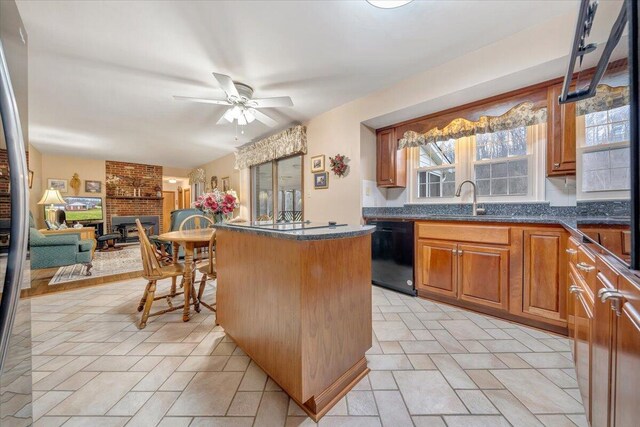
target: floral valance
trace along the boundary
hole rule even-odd
[[[242,169],[284,157],[296,154],[306,154],[307,150],[306,126],[298,125],[239,149],[235,154],[236,156],[235,169]]]
[[[198,168],[191,171],[188,176],[189,178],[189,184],[191,185],[199,183],[205,183],[206,179],[206,174],[204,169],[202,168]]]
[[[608,110],[630,104],[629,86],[624,86],[612,87],[606,84],[599,84],[596,89],[596,95],[590,98],[577,102],[576,107],[576,115],[580,116],[585,114]]]
[[[446,141],[450,139],[456,139],[471,136],[477,134],[488,133],[511,129],[518,127],[533,125],[547,121],[547,112],[546,107],[542,106],[538,107],[532,102],[527,101],[515,106],[500,116],[481,116],[477,121],[472,121],[462,118],[458,118],[453,120],[442,129],[436,127],[422,134],[412,131],[405,132],[399,143],[398,149],[422,146],[435,142]]]

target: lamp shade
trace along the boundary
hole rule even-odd
[[[59,191],[60,190],[46,189],[44,193],[38,204],[42,205],[57,204],[66,204]]]

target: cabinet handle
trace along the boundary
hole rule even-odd
[[[566,250],[566,254],[567,253],[571,255],[573,255],[577,254],[577,250],[569,248],[567,248]]]
[[[569,288],[569,292],[573,294],[576,294],[582,292],[582,289],[578,286],[574,284],[572,284]]]
[[[462,250],[458,250],[457,254],[459,255],[457,256],[461,256],[463,253],[463,251]]]
[[[595,267],[585,263],[586,262],[580,262],[576,264],[576,267],[581,270],[587,272],[589,272],[595,269]]]
[[[457,255],[457,251],[458,253],[457,249],[452,249],[451,252],[455,255]]]
[[[622,293],[616,290],[607,288],[603,288],[598,291],[598,296],[604,304],[608,299],[611,305],[611,309],[615,312],[617,316],[621,316],[621,307],[624,296]]]
[[[560,163],[554,163],[554,168],[559,168],[560,167]]]

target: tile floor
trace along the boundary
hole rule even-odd
[[[32,298],[34,419],[37,426],[294,426],[315,424],[214,324],[214,315],[205,309],[188,323],[181,322],[181,313],[175,312],[154,318],[143,331],[138,330],[136,308],[144,286],[142,278],[41,297]],[[321,426],[557,426],[587,426],[571,360],[569,340],[531,329],[425,300],[413,298],[373,287],[373,346],[367,356],[371,373],[365,378],[320,421]],[[213,285],[207,294],[212,297]]]

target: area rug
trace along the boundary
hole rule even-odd
[[[114,252],[96,252],[92,263],[91,276],[86,276],[86,267],[82,264],[60,267],[49,283],[50,285],[70,282],[92,278],[109,276],[138,271],[142,271],[142,265],[139,245],[125,246],[122,250]]]

